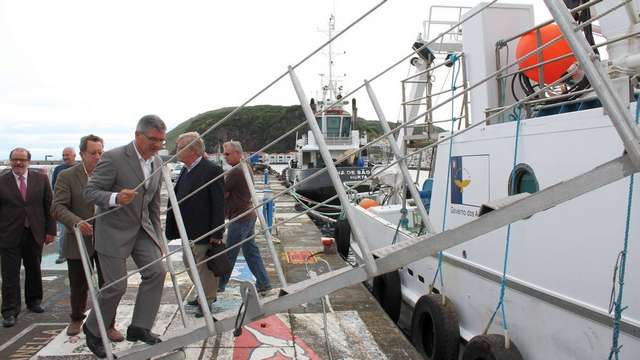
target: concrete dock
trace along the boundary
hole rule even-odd
[[[397,326],[391,321],[367,289],[360,284],[331,293],[326,299],[324,306],[320,299],[292,308],[288,312],[270,316],[244,326],[241,336],[235,337],[231,331],[185,347],[186,359],[422,359]],[[338,255],[319,255],[309,258],[310,254],[323,250],[320,240],[321,234],[317,226],[305,215],[275,228],[272,235],[279,241],[276,245],[288,283],[293,283],[307,279],[310,273],[320,274],[327,271],[328,267],[335,269],[348,266]],[[38,322],[42,334],[40,345],[33,344],[20,354],[18,345],[28,343],[24,336],[33,336],[33,328],[23,331],[0,345],[0,359],[93,359],[92,355],[86,347],[83,335],[68,337],[65,332],[68,310],[68,290],[46,295],[56,299],[55,311],[57,315],[49,327],[41,327],[47,322]],[[167,277],[161,307],[153,331],[168,338],[174,330],[184,328],[169,275]],[[226,292],[219,293],[214,312],[236,309],[241,305],[238,281],[254,281],[253,277],[242,257],[239,257]],[[117,327],[124,332],[130,320],[140,278],[135,276],[129,279],[128,290],[118,310]],[[295,203],[291,197],[286,196],[276,200],[275,222],[282,221],[298,214],[294,209]],[[277,275],[263,235],[258,235],[257,240],[274,288],[279,287]],[[192,297],[193,288],[187,274],[183,273],[177,277],[183,299]],[[204,326],[204,321],[194,317],[195,307],[185,305],[187,312],[187,327],[192,328]],[[183,271],[182,254],[175,254],[170,259],[178,271]],[[116,353],[137,344],[125,341],[112,346]],[[64,280],[67,275],[61,271],[67,267],[63,264],[56,272],[56,281]],[[274,193],[285,189],[278,182],[269,184]],[[256,189],[262,190],[261,177],[256,176]],[[256,223],[256,232],[260,232],[260,224]],[[28,314],[35,319],[39,314]],[[45,304],[53,302],[45,298]],[[305,269],[306,259],[309,272]],[[171,245],[179,246],[177,241]]]

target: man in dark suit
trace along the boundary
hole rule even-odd
[[[180,209],[189,239],[193,240],[224,224],[224,181],[223,176],[181,203]],[[178,152],[178,159],[185,164],[175,186],[176,197],[180,200],[210,181],[222,174],[222,169],[209,161],[204,157],[205,149],[204,143],[197,132],[189,132],[179,136],[176,142],[176,148]],[[208,268],[205,262],[197,268],[209,306],[216,300],[218,283],[218,279]],[[193,253],[196,263],[204,260],[210,243],[219,243],[223,239],[224,227],[193,245]],[[166,235],[168,239],[178,238],[179,234],[173,212],[169,211],[166,218]],[[203,312],[200,307],[195,315],[199,317],[203,317]],[[189,304],[198,305],[197,299],[192,299]],[[188,273],[194,281],[191,272]]]
[[[27,308],[36,313],[44,312],[41,303],[43,295],[40,264],[42,255],[43,243],[48,244],[54,241],[56,230],[56,225],[50,214],[52,193],[47,176],[34,171],[27,171],[32,156],[26,148],[16,148],[10,152],[11,171],[0,176],[0,249],[2,284],[2,303],[3,327],[14,327],[21,308],[20,279],[20,272],[21,262],[24,262],[25,272],[25,301]]]
[[[142,341],[150,345],[158,343],[161,339],[150,331],[152,327],[159,309],[166,272],[164,263],[155,261],[161,257],[160,239],[162,228],[160,217],[160,202],[161,180],[160,173],[154,171],[162,166],[162,161],[157,154],[164,144],[166,137],[166,125],[157,115],[145,115],[139,121],[136,128],[134,141],[126,145],[105,152],[96,167],[84,190],[85,200],[95,203],[98,207],[94,230],[95,246],[104,280],[107,285],[127,275],[126,261],[130,255],[139,268],[152,264],[141,271],[142,281],[139,286],[131,322],[126,335],[127,341]],[[114,318],[120,300],[127,290],[127,281],[121,281],[100,292],[98,299],[103,318],[106,322]],[[83,329],[89,349],[100,358],[106,357],[106,351],[100,338],[96,313],[92,311],[86,319]]]

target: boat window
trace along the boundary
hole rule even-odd
[[[327,129],[326,131],[327,137],[334,138],[339,137],[340,135],[341,120],[342,118],[338,116],[327,116],[326,119]]]
[[[349,117],[343,117],[341,128],[341,136],[344,137],[349,137],[351,134],[351,118]]]
[[[518,194],[525,192],[530,193],[536,193],[539,189],[539,185],[536,177],[534,173],[532,168],[526,164],[521,163],[516,166],[513,171],[509,180],[509,195],[513,195]]]
[[[317,117],[316,119],[319,127],[321,131],[323,130],[322,125],[322,119],[321,117]]]

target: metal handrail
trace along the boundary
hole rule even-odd
[[[551,19],[546,21],[521,32],[509,38],[499,41],[495,46],[504,47],[508,43],[521,37],[533,31],[538,30],[545,26],[555,22],[555,19]],[[580,5],[575,8],[570,10],[572,14],[597,4],[604,0],[592,0],[588,2]]]

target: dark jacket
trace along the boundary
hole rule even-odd
[[[27,179],[27,200],[23,201],[12,170],[0,175],[0,248],[13,248],[19,245],[24,228],[25,218],[27,218],[34,238],[41,246],[44,242],[46,234],[56,235],[56,225],[50,213],[52,193],[47,176],[34,171],[29,171]]]
[[[193,240],[221,225],[224,224],[224,179],[221,177],[180,204],[180,209],[189,240]],[[174,187],[178,200],[182,199],[208,182],[222,174],[222,169],[204,158],[189,172],[184,167]],[[166,235],[168,239],[180,238],[172,209],[166,215]],[[215,238],[222,239],[224,232],[224,227],[211,235]],[[208,237],[199,241],[198,244],[208,244]]]

